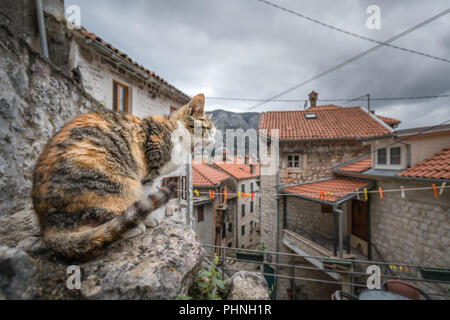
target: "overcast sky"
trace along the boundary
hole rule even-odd
[[[187,94],[192,95],[202,92],[208,97],[229,97],[267,99],[377,44],[340,33],[253,0],[66,0],[66,5],[77,4],[81,9],[82,25],[150,69]],[[328,75],[291,92],[279,99],[305,99],[312,89],[319,93],[319,99],[354,98],[370,93],[371,97],[396,97],[450,94],[450,64],[390,48],[384,47]],[[280,5],[329,24],[381,41],[385,40],[450,7],[449,0],[344,1],[326,0],[270,0]],[[401,119],[403,128],[438,124],[450,118],[450,97],[426,100],[375,101],[371,104],[378,114]],[[450,59],[450,13],[391,44]],[[240,112],[254,106],[255,102],[224,101],[207,99],[207,110],[220,109]],[[378,5],[381,10],[381,30],[369,30],[365,24],[369,15],[365,12],[369,5]],[[303,109],[303,103],[269,102],[252,111]],[[366,106],[366,101],[348,104]]]

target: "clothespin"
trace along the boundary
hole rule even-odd
[[[209,192],[209,198],[212,198],[212,194],[210,189]]]
[[[238,197],[239,201],[241,199],[240,194],[240,192],[237,192]]]
[[[156,186],[157,190],[161,190],[160,187]]]
[[[319,200],[322,200],[323,198],[323,192],[321,189],[319,192]]]
[[[443,182],[440,188],[439,196],[440,195],[442,195],[447,184],[446,182]]]
[[[212,197],[214,200],[215,196],[215,191],[213,189],[212,193]]]
[[[399,266],[399,270],[402,271],[403,271],[403,266]]]
[[[329,199],[330,193],[328,190],[326,198],[327,202]]]
[[[226,201],[227,197],[227,193],[225,189],[224,191],[224,198]]]
[[[380,198],[383,199],[383,194],[382,189],[380,186],[379,189]]]
[[[368,200],[367,189],[368,188],[364,188],[365,200],[367,201]]]
[[[253,202],[254,198],[254,192],[251,192],[251,199]]]
[[[194,191],[197,197],[199,197],[199,194],[197,189],[194,190]]]
[[[242,191],[242,196],[244,200],[246,195],[244,192],[243,193]]]
[[[436,185],[434,184],[432,184],[433,189],[435,198],[438,198],[438,193],[437,192]]]
[[[156,191],[157,190],[155,185],[154,187],[153,185],[153,190]]]
[[[404,186],[399,187],[401,188],[401,198],[404,199],[405,197],[405,195]]]
[[[408,268],[405,266],[404,268],[405,272],[408,272]]]

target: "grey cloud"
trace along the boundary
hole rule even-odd
[[[190,95],[203,91],[208,96],[268,98],[373,46],[374,44],[339,33],[262,4],[254,0],[160,0],[156,1],[66,0],[66,5],[76,4],[81,7],[83,25]],[[450,64],[388,48],[381,49],[337,71],[282,97],[286,99],[305,99],[312,89],[320,93],[319,98],[352,98],[368,93],[373,97],[390,97],[450,94]],[[325,22],[379,40],[384,40],[448,8],[448,0],[424,1],[399,1],[377,0],[351,1],[315,1],[271,0],[277,3]],[[401,119],[403,128],[436,124],[450,118],[450,98],[431,100],[405,101],[373,101],[372,105],[379,114]],[[450,59],[450,14],[399,40],[394,44]],[[366,26],[366,7],[375,3],[381,7],[381,30],[368,30]],[[247,102],[207,100],[209,110],[218,108],[241,112],[255,104]],[[270,102],[255,110],[290,110],[302,108],[303,104]],[[354,103],[365,106],[364,102]]]

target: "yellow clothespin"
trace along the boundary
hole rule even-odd
[[[197,189],[194,190],[194,191],[197,197],[199,197],[199,194]]]
[[[368,188],[364,188],[365,200],[367,201],[368,200],[367,189]]]
[[[241,199],[240,194],[240,192],[237,192],[238,196],[239,201]]]
[[[330,194],[330,193],[328,190],[326,199],[328,202]]]

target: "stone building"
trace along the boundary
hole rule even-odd
[[[17,1],[7,0],[0,3],[0,22],[3,30],[10,30],[34,52],[48,52],[48,63],[66,77],[70,78],[71,86],[81,93],[68,98],[61,98],[68,93],[57,90],[68,90],[55,84],[54,96],[48,96],[49,104],[54,104],[51,119],[43,115],[41,126],[55,125],[55,129],[59,129],[66,122],[79,113],[89,111],[87,108],[74,108],[70,101],[84,95],[89,97],[97,107],[102,107],[124,112],[129,112],[139,117],[154,115],[166,115],[190,101],[188,96],[151,71],[143,67],[112,45],[104,41],[98,36],[82,28],[69,28],[64,18],[64,0],[43,0],[44,33],[39,33],[36,1]],[[186,154],[186,163],[175,172],[156,181],[154,186],[162,186],[169,181],[179,182],[179,191],[176,199],[171,200],[167,207],[157,210],[154,214],[158,219],[165,215],[188,224],[192,224],[192,201],[188,191],[192,186],[190,157]],[[25,197],[11,195],[10,200],[0,203],[3,212],[18,209],[24,206],[21,201]],[[14,81],[25,90],[28,83],[27,74],[37,73],[41,70],[28,71],[16,68]],[[0,96],[0,100],[8,101],[8,105],[16,100],[11,97],[11,93],[5,92]],[[30,188],[30,173],[27,173],[24,192]],[[18,179],[8,175],[0,178],[11,185],[11,180]],[[5,72],[13,66],[9,61],[1,68]],[[46,40],[47,50],[42,44],[42,39]],[[28,98],[22,97],[25,106]],[[25,108],[24,113],[30,113],[30,109]],[[20,63],[25,64],[24,55]],[[47,93],[41,93],[39,97],[44,97]],[[11,158],[15,153],[4,156]],[[36,151],[30,157],[34,159]]]
[[[206,164],[193,164],[193,188],[197,191],[193,193],[194,201],[194,229],[198,234],[201,240],[202,244],[229,247],[235,248],[236,238],[236,227],[235,227],[237,207],[236,185],[231,176]],[[205,248],[210,252],[215,251]],[[221,250],[215,250],[218,254]]]
[[[279,129],[279,162],[277,175],[261,175],[261,187],[266,193],[261,202],[261,241],[265,243],[270,251],[298,253],[305,255],[304,251],[294,251],[292,247],[286,245],[285,237],[290,237],[290,242],[297,241],[297,232],[308,238],[321,238],[326,251],[321,251],[321,255],[336,255],[339,248],[343,255],[344,244],[334,241],[339,231],[333,208],[337,209],[336,200],[346,211],[351,210],[346,197],[333,197],[325,195],[322,201],[318,196],[321,188],[333,188],[351,193],[358,189],[368,188],[370,184],[350,179],[334,179],[333,167],[343,162],[368,154],[371,148],[366,142],[377,137],[389,137],[393,135],[393,126],[400,122],[389,118],[381,118],[358,107],[345,108],[333,105],[316,106],[317,95],[314,91],[310,96],[311,107],[303,111],[262,112],[258,128],[268,130]],[[308,184],[317,199],[316,204],[301,198],[296,190],[301,184]],[[277,291],[278,298],[288,298],[287,288],[280,284],[286,281],[280,281]],[[330,293],[327,288],[324,293],[308,294],[308,298],[328,298]],[[304,291],[294,294],[291,290],[291,297],[306,297]],[[335,275],[323,274],[327,279],[336,279]],[[320,214],[309,214],[317,209]],[[307,284],[297,285],[297,290]],[[271,257],[274,262],[279,257]],[[315,264],[316,260],[308,263]],[[323,215],[327,218],[322,220]]]
[[[216,168],[229,175],[236,185],[238,196],[237,194],[236,228],[236,232],[235,247],[240,248],[254,248],[260,244],[259,230],[260,220],[260,212],[259,177],[259,164],[255,163],[251,163],[247,155],[242,161],[237,158],[228,158],[224,153],[224,161],[215,161],[212,165]]]

